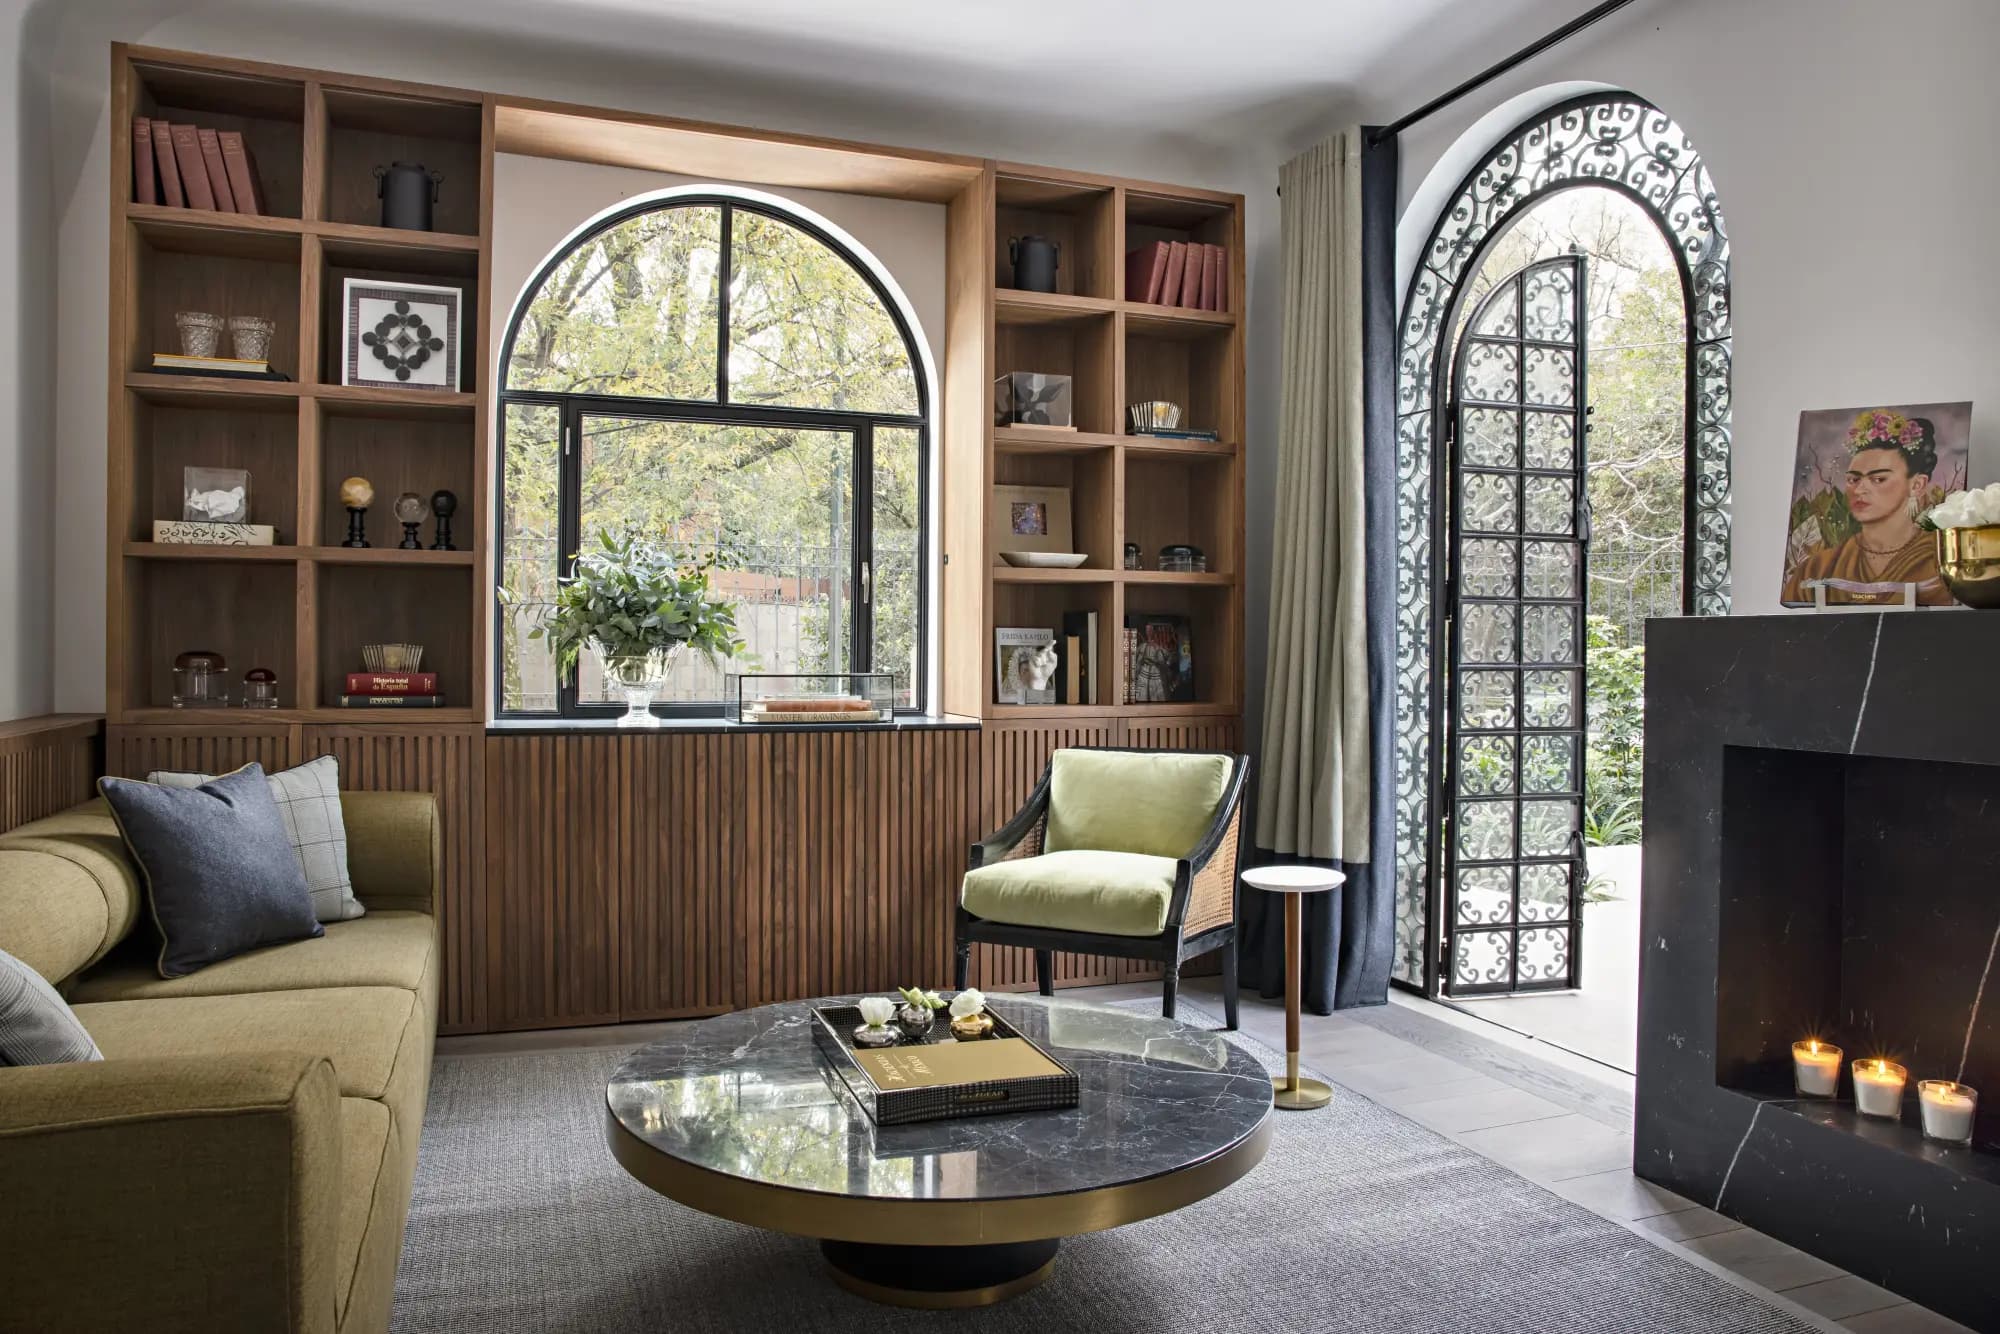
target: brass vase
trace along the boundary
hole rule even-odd
[[[974,1040],[986,1037],[991,1032],[993,1025],[992,1017],[983,1010],[969,1015],[951,1017],[949,1026],[954,1037],[962,1041]]]
[[[2000,609],[2000,524],[1984,526],[1940,529],[1935,533],[1938,565],[1943,581],[1954,596],[1966,606],[1984,609]]]

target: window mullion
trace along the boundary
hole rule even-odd
[[[580,469],[582,404],[572,401],[562,404],[558,478],[558,523],[559,545],[557,565],[559,579],[573,578],[576,552],[580,549]],[[557,677],[557,712],[564,716],[575,716],[580,700],[580,663],[578,672],[566,680],[559,671]]]
[[[716,399],[717,405],[727,405],[730,401],[729,367],[730,357],[731,289],[733,282],[733,210],[726,202],[720,209],[720,239],[718,308],[717,375]]]
[[[874,565],[873,534],[873,422],[860,424],[854,433],[852,454],[853,486],[852,545],[853,633],[849,659],[853,672],[873,671],[873,631],[875,608],[874,587],[878,573]]]

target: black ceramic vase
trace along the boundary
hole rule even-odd
[[[1009,257],[1013,267],[1014,278],[1013,285],[1016,290],[1047,292],[1051,293],[1056,290],[1060,251],[1059,244],[1041,236],[1031,235],[1009,239]]]
[[[375,170],[381,207],[381,226],[429,232],[433,227],[433,205],[437,201],[442,179],[441,174],[428,171],[423,165],[397,161],[386,167],[377,166]]]

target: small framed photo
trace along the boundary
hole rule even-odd
[[[251,479],[247,470],[187,465],[184,469],[182,522],[244,524],[249,522]]]
[[[460,288],[350,277],[344,281],[342,385],[399,388],[452,392],[460,389],[463,293]]]
[[[1071,499],[1068,488],[1039,486],[996,485],[993,489],[991,518],[996,551],[1070,553],[1074,551],[1072,543]]]

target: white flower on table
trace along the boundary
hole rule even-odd
[[[957,994],[950,1003],[950,1015],[954,1018],[963,1018],[982,1012],[986,1003],[985,998],[979,990],[969,988]]]
[[[896,1006],[892,1001],[881,997],[867,997],[860,1000],[858,1007],[865,1024],[871,1028],[881,1028],[894,1016]]]

